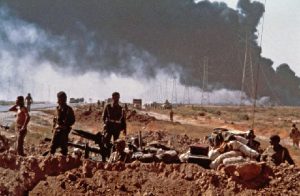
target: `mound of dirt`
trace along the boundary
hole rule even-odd
[[[210,194],[216,195],[233,194],[237,195],[254,194],[265,194],[272,191],[272,194],[277,195],[284,193],[291,195],[296,195],[300,192],[299,182],[296,183],[300,170],[283,165],[277,168],[272,168],[275,170],[284,170],[289,171],[287,175],[276,181],[276,183],[272,180],[270,184],[260,184],[261,180],[257,179],[256,183],[258,187],[249,188],[248,182],[237,181],[223,172],[211,170],[206,170],[194,164],[175,164],[153,163],[147,164],[136,161],[130,164],[117,163],[103,167],[103,165],[95,165],[97,163],[85,163],[94,165],[95,170],[91,175],[87,176],[83,173],[85,165],[55,177],[48,177],[45,181],[41,181],[32,191],[31,194],[36,195],[43,194],[49,191],[53,194],[59,195],[64,193],[72,195],[73,194],[108,195],[171,195],[181,195],[185,194],[189,195]],[[290,180],[295,183],[289,185],[285,183]]]
[[[74,168],[78,168],[83,163],[78,157],[66,156],[47,156],[49,157],[35,156],[21,157],[11,153],[6,152],[0,154],[0,170],[3,174],[0,183],[0,195],[4,195],[7,193],[10,195],[23,195],[34,188],[41,180],[45,180],[47,176],[55,176],[60,174],[64,174],[65,172]],[[7,178],[11,178],[14,179],[12,183],[2,184],[6,182]]]
[[[127,115],[127,120],[130,122],[136,121],[138,122],[147,124],[151,122],[156,120],[156,118],[148,115],[147,114],[143,115],[145,114],[141,114],[137,113],[134,109],[133,111],[129,111]]]
[[[77,123],[79,123],[83,122],[88,125],[91,124],[98,123],[101,121],[102,111],[103,113],[103,108],[99,108],[93,105],[86,105],[84,106],[78,106],[75,108],[74,109],[75,114]]]

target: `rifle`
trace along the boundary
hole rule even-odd
[[[73,129],[72,134],[78,136],[82,137],[84,138],[95,142],[95,144],[98,144],[100,148],[104,145],[104,138],[103,134],[102,134],[99,132],[95,134],[91,133],[87,131],[77,129]]]
[[[101,149],[94,147],[90,147],[87,143],[85,144],[77,144],[70,142],[68,142],[68,146],[74,147],[77,148],[84,150],[84,156],[85,158],[89,158],[89,153],[92,152],[99,154],[101,154]],[[47,151],[43,153],[43,156],[46,156],[51,151]],[[49,138],[45,138],[44,141],[49,142],[51,142],[51,139]]]
[[[100,132],[99,132],[95,134],[92,133],[87,131],[77,129],[73,129],[72,134],[75,135],[76,135],[89,140],[94,141],[94,143],[98,145],[100,150],[100,154],[102,158],[103,161],[105,161],[106,157],[108,157],[110,156],[110,152],[113,145],[112,144],[112,143],[105,141],[104,136],[105,135]]]

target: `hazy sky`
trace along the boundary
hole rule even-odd
[[[275,68],[282,63],[287,63],[296,72],[297,76],[300,76],[300,0],[256,0],[263,3],[267,2],[266,3],[265,8],[265,15],[263,35],[262,46],[262,55],[271,59],[274,61],[274,66]],[[236,7],[238,0],[221,0],[227,3],[227,5],[233,8],[237,8]],[[261,25],[258,30],[261,31]]]

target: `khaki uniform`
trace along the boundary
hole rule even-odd
[[[61,107],[57,105],[56,112],[56,116],[54,122],[55,120],[56,125],[54,129],[54,134],[52,140],[50,149],[50,153],[53,154],[55,153],[57,148],[61,147],[61,152],[63,155],[67,155],[68,151],[68,137],[70,130],[71,132],[71,127],[75,122],[75,117],[73,109],[70,106],[66,105]]]
[[[121,153],[117,151],[116,151],[112,153],[108,161],[110,163],[114,163],[120,161],[126,163],[130,162],[130,156],[129,154],[125,152],[121,152]]]
[[[125,112],[122,107],[118,104],[113,105],[112,103],[107,105],[106,106],[104,110],[102,118],[104,122],[105,126],[105,131],[104,135],[105,143],[110,143],[112,136],[114,141],[116,141],[119,137],[120,133],[122,130],[126,130],[126,117]]]

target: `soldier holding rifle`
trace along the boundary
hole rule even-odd
[[[61,152],[63,155],[67,155],[68,151],[68,136],[72,128],[71,127],[75,122],[75,117],[73,109],[69,106],[67,104],[67,96],[65,92],[62,91],[57,94],[57,101],[58,105],[56,109],[56,116],[53,121],[54,122],[53,131],[53,137],[51,143],[50,149],[50,153],[53,154],[55,153],[57,148],[61,147]]]

